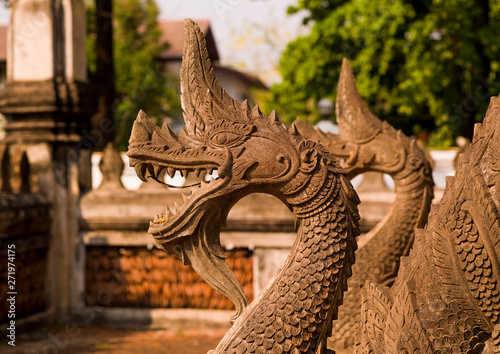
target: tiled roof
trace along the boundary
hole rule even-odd
[[[7,57],[7,32],[8,26],[6,25],[1,25],[0,28],[0,61],[6,61]]]
[[[169,43],[169,47],[161,54],[160,59],[169,60],[179,60],[182,58],[184,43],[184,21],[181,20],[177,21],[159,21],[159,26],[162,31],[161,41]],[[205,37],[210,58],[214,61],[218,60],[219,56],[210,26],[210,20],[195,20]]]
[[[222,66],[214,62],[213,66],[215,70],[216,74],[218,72],[225,72],[233,76],[238,77],[247,84],[254,87],[267,90],[268,88],[257,76],[237,70],[233,69],[229,67]]]

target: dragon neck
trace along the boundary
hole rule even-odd
[[[418,168],[407,162],[406,166],[400,171],[390,175],[393,179],[395,187],[395,199],[387,216],[376,225],[360,242],[360,247],[363,247],[370,239],[383,237],[395,246],[390,248],[395,255],[395,261],[398,262],[400,257],[407,255],[412,242],[409,237],[413,235],[413,230],[417,227],[423,227],[426,223],[430,205],[433,198],[433,188],[434,184],[432,179],[431,170],[424,161]],[[397,247],[400,242],[404,250]],[[383,279],[377,281],[384,283]]]
[[[388,248],[391,251],[385,255],[386,262],[392,262],[399,263],[399,257],[407,255],[413,242],[413,230],[418,227],[423,227],[427,221],[429,210],[433,197],[433,187],[434,185],[431,172],[432,171],[427,162],[422,160],[417,166],[413,163],[407,161],[405,168],[398,172],[391,175],[394,181],[396,197],[387,216],[372,230],[367,234],[361,242],[361,247],[372,238],[376,238],[378,243],[382,242],[392,246]],[[386,285],[390,285],[397,272],[397,267],[395,271],[385,275],[386,279],[378,279],[377,281]]]
[[[361,249],[369,241],[373,238],[378,235],[387,233],[404,235],[411,234],[415,227],[423,227],[427,217],[429,206],[433,198],[433,189],[434,185],[432,177],[432,170],[429,156],[416,145],[414,141],[410,140],[405,137],[400,138],[404,140],[397,161],[400,161],[394,166],[367,166],[364,171],[378,171],[389,174],[393,180],[395,188],[395,198],[390,210],[384,218],[369,232],[361,238],[358,243]],[[392,228],[384,231],[382,231],[388,227]],[[390,236],[394,241],[394,235]],[[394,227],[397,223],[398,227]]]
[[[371,230],[366,234],[360,237],[358,241],[357,261],[353,268],[353,277],[349,279],[349,289],[344,298],[344,303],[340,310],[339,320],[333,323],[332,340],[336,349],[340,351],[352,346],[354,341],[352,329],[361,318],[361,302],[360,289],[367,279],[390,287],[395,279],[399,270],[400,258],[408,255],[413,243],[415,228],[423,227],[427,221],[427,217],[433,196],[433,184],[431,170],[427,161],[410,158],[406,157],[406,161],[398,171],[394,171],[390,174],[394,181],[396,197],[387,215]]]
[[[404,201],[408,200],[420,203],[421,201],[414,200],[419,198],[425,191],[430,189],[431,193],[430,197],[432,198],[432,189],[434,184],[432,178],[431,170],[430,166],[427,166],[427,162],[421,162],[421,165],[417,167],[409,162],[407,162],[404,168],[400,171],[391,175],[394,181],[396,197],[396,201]]]
[[[246,349],[263,346],[268,352],[288,352],[294,347],[303,352],[316,352],[320,346],[325,346],[331,323],[342,300],[343,293],[347,288],[347,279],[351,274],[351,266],[354,261],[354,253],[356,246],[354,237],[356,233],[350,225],[356,225],[357,220],[351,220],[351,202],[346,194],[345,177],[334,173],[326,169],[320,169],[311,176],[300,176],[302,187],[293,193],[289,191],[286,199],[297,217],[297,239],[286,261],[270,282],[232,327],[216,349],[216,353],[237,352]]]
[[[433,182],[430,168],[427,161],[422,159],[416,160],[406,156],[406,162],[402,170],[390,174],[394,181],[396,197],[389,212],[370,232],[360,238],[359,243],[360,251],[367,255],[372,265],[366,269],[375,268],[377,263],[373,257],[381,257],[381,266],[387,270],[380,269],[377,282],[390,286],[396,274],[398,267],[388,266],[388,264],[399,263],[400,257],[408,254],[413,241],[413,230],[417,227],[423,227],[426,223],[430,205],[433,197]],[[382,254],[376,250],[382,247],[386,251]],[[378,273],[370,270],[371,278]],[[366,247],[366,251],[361,251]],[[391,271],[387,271],[390,267]]]

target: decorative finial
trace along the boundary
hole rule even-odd
[[[125,189],[121,181],[121,176],[123,172],[124,168],[124,164],[121,158],[119,153],[113,144],[114,143],[109,142],[104,149],[103,152],[102,158],[99,164],[103,179],[98,189],[100,190],[119,189]]]

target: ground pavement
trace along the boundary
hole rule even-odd
[[[91,326],[93,327],[75,327],[70,330],[71,337],[64,334],[65,329],[61,327],[48,328],[28,333],[17,334],[15,347],[8,346],[4,339],[0,344],[0,353],[28,353],[32,354],[81,353],[109,353],[124,354],[141,353],[152,354],[161,353],[184,354],[205,354],[209,349],[214,349],[227,330],[187,330],[183,331],[161,330],[145,330],[125,328],[116,328]]]

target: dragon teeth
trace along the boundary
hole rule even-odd
[[[147,182],[146,177],[145,179],[146,165],[142,164],[137,164],[134,168],[138,177],[142,180],[142,181]]]
[[[168,175],[172,178],[175,176],[176,170],[172,167],[167,167],[167,171]]]
[[[152,165],[147,165],[146,169],[149,173],[149,175],[154,177],[154,166]]]
[[[156,179],[159,175],[162,169],[162,167],[155,165],[154,168],[154,176]]]
[[[185,204],[189,199],[189,195],[183,194],[181,194],[184,202]]]
[[[172,179],[178,173],[185,178],[192,172],[198,177],[202,176],[202,171],[205,175],[205,178],[201,178],[199,183],[193,185],[183,193],[181,193],[182,198],[182,202],[174,201],[174,205],[168,206],[160,213],[162,214],[156,216],[152,222],[152,224],[158,224],[163,223],[170,219],[174,219],[176,214],[187,204],[193,195],[203,193],[208,189],[210,189],[210,183],[219,179],[217,168],[200,169],[200,168],[180,170],[175,169],[174,167],[154,166],[154,177],[156,178],[164,169]],[[146,171],[146,167],[150,167],[152,166],[140,165],[135,167],[137,171]]]

